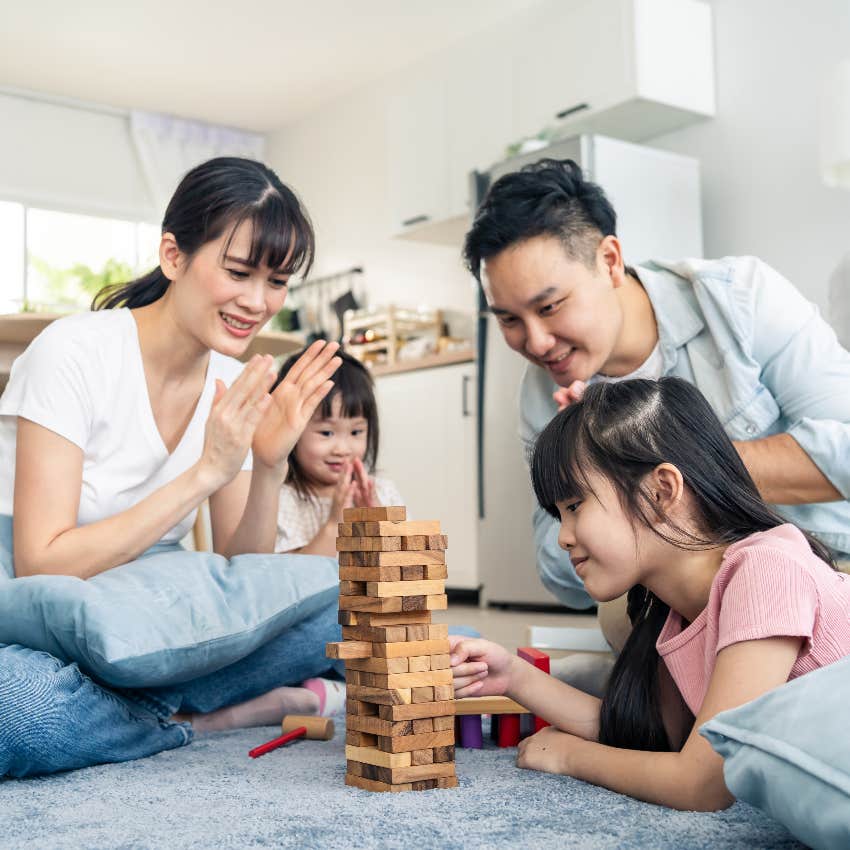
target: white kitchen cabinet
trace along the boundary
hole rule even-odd
[[[469,172],[484,170],[505,157],[507,145],[551,127],[558,138],[591,132],[640,142],[713,115],[715,106],[711,7],[702,0],[547,0],[472,39],[466,39],[400,75],[387,107],[389,229],[393,235],[404,238],[459,246],[469,223]]]
[[[513,60],[513,96],[517,136],[533,135],[546,126],[557,125],[560,136],[590,131],[639,142],[715,114],[712,22],[711,7],[702,0],[551,0],[531,9],[517,35]]]
[[[475,363],[460,364],[380,376],[375,379],[380,421],[379,472],[395,482],[408,508],[408,517],[417,520],[438,520],[449,541],[447,555],[448,573],[447,588],[477,589],[479,585],[477,565],[477,503],[475,439]]]

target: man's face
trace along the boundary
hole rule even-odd
[[[547,371],[558,385],[566,387],[578,380],[584,381],[601,371],[612,355],[623,325],[623,311],[615,292],[617,284],[605,254],[605,239],[600,245],[593,268],[568,256],[560,240],[550,236],[537,236],[513,245],[482,263],[481,282],[490,310],[496,317],[508,346]]]

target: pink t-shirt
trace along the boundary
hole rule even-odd
[[[782,636],[806,638],[789,676],[789,680],[850,655],[850,576],[835,571],[813,554],[804,536],[794,525],[786,524],[770,530],[754,534],[728,547],[711,587],[707,607],[683,631],[681,615],[671,610],[656,644],[658,650],[690,710],[696,715],[702,706],[714,668],[717,654],[726,647],[737,642]]]

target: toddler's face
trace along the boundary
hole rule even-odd
[[[602,475],[592,472],[586,476],[593,490],[580,498],[558,503],[561,520],[558,544],[569,553],[577,574],[582,580],[589,595],[598,601],[609,601],[620,596],[642,581],[642,554],[646,549],[644,538],[645,527],[638,522],[633,525],[623,508],[612,484]]]
[[[296,445],[295,456],[308,479],[314,486],[325,487],[336,485],[342,472],[344,463],[355,458],[362,460],[367,451],[368,423],[364,417],[346,417],[342,415],[341,399],[338,392],[332,400],[330,418],[323,418],[320,409],[316,412]]]

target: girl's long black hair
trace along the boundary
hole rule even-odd
[[[207,161],[190,170],[181,180],[166,210],[162,224],[162,233],[172,233],[181,251],[190,259],[205,244],[218,238],[230,227],[230,235],[222,253],[226,254],[234,232],[245,221],[251,221],[252,231],[249,265],[256,267],[262,263],[288,274],[309,271],[315,250],[314,232],[306,212],[295,195],[270,168],[257,161],[236,157],[219,157]],[[92,309],[131,308],[141,307],[162,298],[171,282],[158,266],[150,272],[135,280],[105,287],[93,298]]]
[[[787,522],[764,502],[746,468],[711,407],[697,388],[682,379],[669,376],[658,381],[642,380],[597,383],[588,387],[582,400],[561,411],[541,433],[534,448],[531,466],[534,491],[541,506],[556,519],[561,519],[556,504],[593,492],[586,475],[591,469],[611,480],[626,513],[678,548],[698,550],[731,544],[757,532],[768,530]],[[628,592],[628,614],[634,628],[615,664],[601,708],[599,742],[622,748],[666,751],[672,749],[661,716],[658,677],[659,657],[655,645],[670,608],[644,586],[637,585]],[[696,504],[698,530],[681,528],[660,513],[643,484],[644,477],[664,462],[677,466]],[[807,534],[813,553],[834,567],[828,548]],[[659,530],[659,520],[666,524],[666,531]]]
[[[367,446],[363,461],[366,470],[372,475],[377,463],[379,443],[379,431],[378,412],[373,379],[367,368],[358,360],[340,349],[335,355],[343,361],[332,377],[334,387],[322,401],[318,409],[321,418],[331,418],[334,399],[338,396],[341,403],[341,416],[348,418],[364,418],[367,423]],[[306,499],[313,498],[310,483],[300,465],[294,448],[289,456],[286,482],[292,485],[300,497]],[[307,348],[289,357],[283,364],[270,393],[276,388]]]

